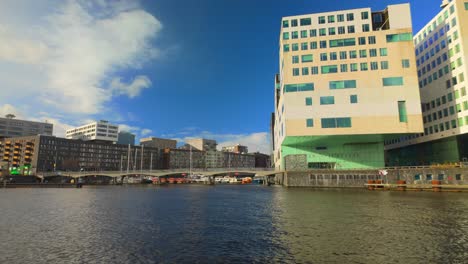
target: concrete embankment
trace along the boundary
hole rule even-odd
[[[276,183],[288,187],[312,187],[335,188],[364,188],[370,182],[385,184],[396,184],[403,181],[411,188],[411,186],[432,186],[434,181],[438,181],[443,186],[454,186],[446,189],[453,189],[458,186],[463,190],[468,184],[468,168],[436,168],[424,167],[422,168],[409,168],[378,170],[319,170],[297,171],[290,171],[286,172],[282,175],[277,175],[275,179]]]

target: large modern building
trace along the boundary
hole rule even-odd
[[[96,121],[82,126],[66,130],[66,138],[69,139],[94,140],[103,141],[108,141],[117,142],[118,138],[118,125],[111,124],[107,121],[103,120],[99,120],[101,121]]]
[[[161,168],[161,150],[148,147],[140,147],[115,144],[111,142],[97,141],[87,141],[71,139],[59,138],[52,136],[37,135],[37,136],[6,138],[0,141],[0,153],[1,157],[0,164],[3,167],[8,167],[12,170],[18,171],[22,174],[34,174],[38,172],[51,171],[78,171],[82,170],[103,171],[113,171],[124,170],[135,171]]]
[[[457,0],[449,1],[445,0],[442,5],[442,10],[414,36],[415,51],[421,98],[421,104],[424,126],[424,131],[420,134],[403,136],[386,141],[387,157],[388,165],[424,165],[438,163],[450,163],[468,159],[468,97],[467,93],[468,83],[465,79],[467,75],[468,33],[468,0]]]
[[[0,138],[12,137],[29,136],[41,134],[44,135],[52,135],[53,131],[53,125],[49,123],[45,122],[37,122],[22,120],[15,119],[15,116],[10,114],[10,115],[5,116],[5,118],[0,117]]]
[[[416,63],[412,38],[412,24],[409,4],[389,5],[384,10],[376,11],[366,8],[284,17],[281,24],[279,59],[279,73],[275,78],[275,114],[274,135],[274,162],[277,169],[298,170],[321,168],[347,169],[352,168],[376,168],[385,166],[384,151],[384,140],[423,132]]]
[[[217,144],[216,140],[205,139],[201,138],[193,138],[191,139],[186,139],[185,142],[188,147],[190,147],[190,146],[195,149],[202,151],[216,151]]]
[[[167,148],[174,149],[176,148],[177,142],[176,140],[159,138],[153,137],[147,137],[149,138],[144,138],[140,139],[140,145],[144,145],[145,147],[147,146],[155,148],[163,149]]]

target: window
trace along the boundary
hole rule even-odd
[[[318,19],[318,23],[321,24],[325,24],[326,23],[325,16],[320,16]]]
[[[330,105],[335,103],[334,96],[323,96],[321,97],[320,98],[320,104],[323,105]]]
[[[353,72],[358,71],[358,67],[357,63],[351,63],[350,66],[351,72]]]
[[[468,10],[468,2],[465,2],[464,4],[465,10]]]
[[[355,38],[349,38],[347,39],[340,39],[330,40],[329,42],[329,46],[330,48],[339,47],[354,46],[356,45],[356,41]]]
[[[345,51],[340,51],[340,59],[342,60],[347,59],[347,52]]]
[[[336,32],[334,27],[330,28],[328,28],[328,35],[335,35],[336,33]]]
[[[293,76],[299,76],[299,68],[293,68]]]
[[[375,49],[370,49],[369,52],[369,56],[372,57],[376,57],[377,55],[377,50]]]
[[[345,89],[356,88],[357,86],[356,80],[345,80],[341,81],[330,81],[329,84],[329,89],[333,90],[336,89]]]
[[[304,76],[309,75],[309,68],[307,67],[303,67],[302,70],[302,75]]]
[[[322,118],[321,121],[322,128],[347,128],[351,127],[351,118],[347,117],[343,117],[345,118]]]
[[[387,42],[397,42],[408,41],[412,41],[413,38],[411,33],[403,33],[399,34],[390,34],[386,35],[386,38]]]
[[[315,42],[310,42],[310,49],[317,49],[317,42],[313,41]]]
[[[283,40],[288,40],[289,38],[289,32],[284,32],[283,35]]]
[[[289,92],[296,92],[309,91],[313,91],[314,89],[314,83],[305,83],[303,84],[289,84],[284,86],[284,92],[288,93]]]
[[[292,46],[292,51],[298,51],[298,44],[297,43],[293,43]]]
[[[350,95],[350,102],[351,104],[355,104],[359,102],[358,101],[357,95]]]
[[[317,35],[317,30],[316,29],[312,29],[309,31],[310,37],[316,37]]]
[[[301,44],[301,50],[308,50],[308,43],[306,42],[302,43]]]
[[[350,51],[349,50],[349,55],[350,59],[354,59],[357,58],[357,52],[354,50]]]
[[[359,37],[358,40],[359,45],[365,45],[366,43],[366,38],[364,37]]]
[[[291,19],[291,26],[293,27],[297,27],[298,26],[298,22],[297,19],[293,19],[292,21]]]
[[[362,27],[362,31],[365,32],[369,32],[370,31],[370,27],[369,24],[363,24]]]
[[[383,86],[402,86],[403,84],[403,77],[389,77],[387,78],[383,78]]]
[[[309,55],[302,55],[301,58],[302,63],[312,62],[313,60],[313,55],[311,54],[307,54]]]
[[[319,42],[320,44],[320,48],[327,48],[327,42],[325,41],[321,41]]]
[[[305,101],[306,106],[311,106],[312,104],[312,97],[307,97],[306,96]]]
[[[378,62],[371,62],[371,70],[378,70]]]
[[[300,25],[303,26],[311,25],[311,18],[304,18],[300,19]]]
[[[349,65],[345,64],[341,64],[340,67],[340,71],[343,72],[347,72],[348,71],[348,67],[347,66]]]
[[[338,34],[345,34],[346,33],[345,28],[344,26],[340,26],[339,28],[338,26]]]
[[[292,56],[292,63],[295,64],[299,63],[299,56]]]
[[[330,65],[326,66],[321,66],[321,70],[322,74],[336,73],[338,72],[338,68],[337,65]]]
[[[380,56],[387,56],[388,55],[387,48],[380,48],[379,52],[380,50]]]
[[[409,121],[407,119],[406,102],[404,101],[398,101],[399,120],[401,122],[405,122]]]
[[[360,67],[361,71],[367,71],[368,69],[368,63],[360,63]]]
[[[371,44],[376,44],[376,37],[374,36],[369,36],[368,39],[368,43]]]
[[[402,67],[405,68],[409,68],[410,66],[410,64],[409,59],[403,59],[402,62]]]
[[[344,15],[343,14],[339,14],[338,16],[337,14],[337,21],[339,22],[343,22],[344,20]]]
[[[328,23],[334,23],[335,21],[335,16],[333,15],[329,15],[328,18]]]
[[[337,60],[337,53],[335,52],[331,52],[330,55],[330,60]]]
[[[313,75],[317,75],[318,73],[318,66],[314,66],[312,67],[311,68],[311,74]]]
[[[313,119],[306,119],[306,126],[309,127],[313,127]]]
[[[284,44],[283,47],[283,52],[289,52],[290,48],[290,45],[288,44]]]
[[[287,20],[285,20],[281,23],[283,23],[283,28],[288,28],[289,26],[289,21]]]
[[[388,61],[381,61],[381,69],[384,70],[389,68],[389,66]]]
[[[347,21],[353,21],[354,19],[354,14],[352,13],[348,13],[347,16]]]
[[[292,39],[298,39],[298,32],[296,31],[291,32],[292,35],[291,36]]]
[[[368,19],[369,17],[369,13],[367,12],[361,12],[361,19],[364,20]]]
[[[301,38],[307,38],[308,37],[308,33],[307,30],[301,30],[300,34],[301,32]]]
[[[360,50],[359,52],[360,58],[366,58],[367,56],[367,50]]]
[[[326,36],[326,29],[325,28],[321,28],[320,30],[319,28],[319,36]]]
[[[355,33],[355,27],[351,25],[352,26],[349,26],[347,27],[348,31],[348,33]]]
[[[327,55],[328,57],[328,54],[326,53],[321,53],[320,56],[320,60],[323,61],[327,61],[328,59]]]

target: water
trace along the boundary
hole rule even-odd
[[[254,186],[201,186],[185,185],[164,187],[150,186],[131,187],[119,186],[87,187],[80,189],[0,189],[0,263],[225,263],[458,263],[468,263],[468,193],[374,192],[362,190],[323,190]]]

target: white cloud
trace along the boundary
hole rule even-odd
[[[142,129],[141,134],[142,136],[146,136],[152,133],[153,131],[150,129]]]
[[[120,95],[135,98],[152,86],[151,80],[145,75],[129,75],[127,69],[138,70],[146,63],[161,56],[160,48],[155,47],[154,42],[162,29],[162,24],[152,15],[141,8],[139,1],[131,0],[39,0],[35,1],[15,0],[1,0],[0,5],[0,80],[0,111],[2,115],[12,112],[19,118],[41,121],[47,120],[54,124],[55,135],[62,136],[65,130],[71,126],[80,125],[105,114],[107,119],[125,123],[126,113],[112,107],[111,101]],[[140,127],[133,127],[135,132],[144,132]]]

